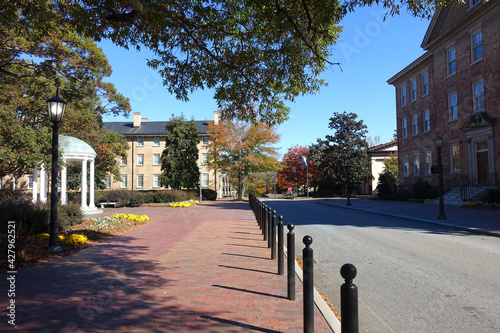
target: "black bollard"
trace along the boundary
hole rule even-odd
[[[358,333],[358,287],[352,283],[357,274],[357,271],[354,265],[350,264],[344,264],[341,268],[340,272],[341,276],[345,279],[345,283],[341,285],[340,289],[341,297],[341,316],[342,320],[341,325],[341,333]]]
[[[287,227],[289,231],[287,234],[287,282],[288,300],[295,300],[295,235],[293,231],[295,225],[291,224],[288,224]]]
[[[262,202],[258,201],[256,207],[256,209],[257,219],[260,230],[262,230],[262,225],[261,208],[261,203]]]
[[[266,241],[268,237],[268,223],[267,204],[266,206],[264,203],[262,212],[263,216],[263,236],[264,236],[263,240]]]
[[[283,275],[284,273],[284,239],[283,220],[283,216],[281,215],[279,216],[278,217],[278,225],[277,223],[278,233],[278,275]]]
[[[306,236],[302,239],[305,246],[303,250],[303,286],[304,290],[303,292],[304,302],[303,306],[304,318],[304,333],[314,333],[314,289],[313,266],[313,251],[310,246],[313,242],[312,237]]]
[[[273,228],[272,221],[272,210],[269,206],[268,208],[267,214],[268,218],[268,239],[267,237],[268,243],[268,248],[271,248],[272,234],[272,226]]]
[[[271,233],[271,258],[272,260],[276,259],[276,211],[274,210],[272,211],[271,226],[272,226]]]

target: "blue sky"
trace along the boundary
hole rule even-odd
[[[341,63],[342,71],[336,65],[322,74],[328,85],[317,94],[298,97],[295,102],[288,104],[291,108],[290,119],[279,126],[281,154],[285,153],[290,146],[297,145],[306,146],[316,142],[316,139],[332,133],[328,128],[329,118],[336,112],[354,112],[368,127],[368,136],[380,136],[382,143],[390,141],[396,128],[395,99],[395,90],[386,81],[417,58],[424,53],[420,45],[430,21],[412,17],[406,13],[381,20],[385,12],[381,7],[366,7],[349,14],[342,22],[344,30],[333,50],[330,61]],[[113,68],[113,73],[107,81],[113,82],[120,93],[130,98],[133,112],[141,112],[142,117],[155,121],[168,120],[172,114],[179,115],[183,113],[187,119],[204,120],[213,119],[213,113],[217,108],[211,90],[201,90],[191,94],[189,102],[178,101],[162,86],[160,75],[147,67],[146,60],[151,54],[146,51],[125,50],[107,41],[99,43]],[[124,121],[126,118],[109,116],[103,121]]]

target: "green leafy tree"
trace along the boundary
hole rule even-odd
[[[361,184],[372,178],[369,169],[369,160],[367,154],[368,145],[365,139],[366,131],[367,126],[360,119],[358,122],[356,113],[348,113],[344,111],[343,113],[334,113],[334,117],[330,118],[329,128],[334,131],[333,135],[326,135],[325,140],[318,139],[318,143],[312,146],[310,156],[323,174],[323,177],[326,181],[334,186],[340,186],[344,187],[347,183],[347,160],[349,157],[349,172],[351,184]]]
[[[161,157],[161,171],[162,169],[161,182],[162,186],[171,187],[175,189],[186,188],[188,189],[195,188],[199,181],[200,176],[199,169],[197,162],[198,158],[199,150],[197,146],[199,142],[198,133],[194,120],[186,121],[184,114],[176,118],[173,114],[166,126],[167,133],[164,150]]]
[[[214,97],[226,118],[236,117],[245,120],[251,119],[271,123],[280,123],[288,118],[289,108],[285,103],[303,94],[315,93],[326,83],[318,76],[334,63],[330,62],[332,47],[337,40],[341,31],[339,23],[345,15],[359,6],[379,4],[387,8],[389,14],[397,14],[403,6],[416,15],[427,17],[434,13],[438,6],[449,4],[453,0],[347,0],[343,1],[315,0],[260,1],[254,0],[228,1],[192,1],[130,0],[116,1],[98,0],[68,1],[50,0],[11,0],[0,3],[0,27],[6,31],[29,31],[32,39],[35,43],[51,35],[53,27],[75,28],[78,34],[95,40],[110,39],[118,46],[150,49],[155,56],[147,62],[162,75],[167,90],[181,100],[188,100],[188,94],[197,89],[214,88]]]
[[[46,100],[55,94],[57,85],[60,89],[60,94],[68,103],[60,130],[61,134],[78,137],[91,145],[98,154],[96,162],[96,172],[99,184],[107,171],[119,176],[115,156],[126,152],[126,142],[122,136],[106,132],[102,127],[101,118],[103,114],[128,114],[130,110],[129,100],[118,93],[112,84],[102,81],[111,74],[111,69],[103,52],[91,39],[81,37],[68,27],[46,26],[44,34],[34,27],[27,30],[16,28],[9,30],[0,24],[0,176],[8,174],[16,176],[20,176],[39,166],[41,162],[50,168],[51,135],[52,129],[47,114]]]
[[[396,156],[392,156],[383,160],[383,165],[384,163],[383,172],[388,172],[394,175],[395,179],[398,179],[398,169],[399,171],[398,164],[398,160]]]

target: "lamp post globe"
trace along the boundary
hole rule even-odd
[[[58,175],[58,132],[60,124],[62,121],[67,103],[58,94],[58,88],[55,96],[47,100],[49,120],[53,123],[52,146],[52,156],[51,179],[51,211],[49,227],[50,231],[49,245],[49,249],[55,251],[61,251],[61,248],[58,243],[58,195],[57,191]]]

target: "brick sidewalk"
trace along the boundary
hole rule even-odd
[[[218,201],[187,209],[159,208],[108,209],[104,212],[130,212],[149,215],[155,222],[70,256],[19,270],[16,277],[16,329],[10,328],[5,315],[0,324],[0,331],[38,332],[303,332],[302,287],[298,278],[296,284],[296,301],[286,300],[286,276],[277,275],[276,261],[270,260],[270,253],[247,203]],[[315,332],[332,332],[316,308],[315,319]],[[0,286],[3,294],[7,289],[6,280],[2,279]],[[4,310],[7,304],[2,296],[0,305]]]

